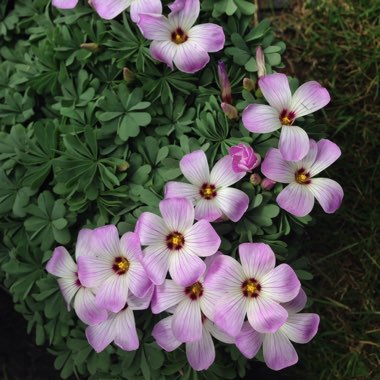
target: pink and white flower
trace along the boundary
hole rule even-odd
[[[200,4],[199,0],[176,0],[170,7],[172,12],[166,17],[162,15],[145,13],[140,15],[138,25],[144,37],[153,41],[150,47],[153,58],[165,63],[172,69],[174,63],[179,70],[188,73],[193,73],[202,69],[209,61],[209,57],[208,52],[216,52],[221,50],[224,46],[225,38],[222,27],[215,24],[210,23],[193,26],[199,15],[200,9]]]
[[[233,158],[232,163],[232,168],[236,173],[241,172],[248,172],[259,166],[261,162],[260,156],[256,153],[254,151],[251,146],[246,145],[241,143],[236,146],[229,147],[229,155]]]
[[[221,218],[226,217],[235,222],[241,219],[241,218],[248,208],[249,202],[249,198],[242,190],[229,187],[233,184],[237,182],[245,176],[245,172],[235,172],[232,167],[234,159],[230,156],[226,156],[217,162],[210,172],[206,156],[202,149],[188,154],[183,157],[180,162],[180,167],[183,174],[190,184],[178,182],[168,182],[165,187],[165,198],[171,198],[181,196],[188,198],[195,204],[195,217],[197,220],[204,219],[211,222]]]
[[[79,0],[53,0],[52,3],[53,6],[60,9],[71,9],[75,8],[78,3]]]
[[[258,243],[245,243],[239,245],[239,254],[242,265],[230,256],[222,255],[216,258],[212,263],[205,280],[205,287],[220,294],[220,299],[215,308],[213,322],[229,335],[233,337],[237,336],[241,329],[246,315],[251,326],[257,331],[264,333],[272,333],[278,330],[288,318],[288,314],[286,310],[280,303],[288,302],[297,296],[300,288],[300,283],[293,269],[288,264],[281,264],[275,268],[275,256],[268,244]]]
[[[257,104],[251,104],[244,110],[242,118],[244,126],[250,131],[256,133],[269,133],[281,128],[281,132],[279,144],[279,148],[282,155],[285,160],[297,161],[303,159],[309,150],[309,139],[307,133],[301,128],[294,125],[296,119],[316,111],[328,104],[330,100],[330,96],[327,90],[321,86],[318,82],[313,81],[307,82],[300,86],[292,96],[287,77],[283,74],[276,73],[270,75],[264,76],[259,79],[259,86],[263,94],[269,105]]]
[[[221,241],[218,235],[209,222],[201,220],[194,224],[194,207],[188,199],[182,198],[172,198],[161,201],[159,205],[162,218],[150,212],[143,212],[137,222],[135,232],[139,235],[142,246],[147,246],[144,250],[143,264],[147,274],[154,284],[159,285],[163,283],[169,270],[172,279],[177,283],[186,286],[193,284],[205,272],[206,266],[201,258],[213,255],[219,248]]]
[[[290,184],[281,191],[276,200],[280,207],[292,214],[301,217],[310,213],[314,205],[314,198],[316,198],[326,213],[333,213],[340,207],[344,194],[342,187],[336,181],[325,178],[313,178],[337,160],[341,154],[339,147],[334,143],[325,139],[321,139],[317,144],[314,140],[310,140],[310,148],[307,154],[303,160],[296,162],[285,161],[282,156],[279,150],[273,148],[268,151],[261,167],[262,173],[272,180],[282,183]]]
[[[70,310],[70,304],[74,297],[74,309],[79,318],[85,323],[90,325],[99,323],[107,318],[107,311],[96,306],[95,301],[94,289],[83,286],[78,277],[77,265],[72,258],[68,251],[62,246],[55,248],[51,258],[46,266],[46,270],[51,274],[58,277],[57,281],[63,296],[67,304],[68,310]],[[75,256],[77,260],[81,256],[91,255],[90,242],[92,231],[88,229],[83,229],[79,232],[75,252]]]
[[[186,343],[186,355],[189,363],[194,370],[199,371],[206,370],[211,366],[215,359],[215,348],[213,343],[212,336],[218,340],[228,344],[234,343],[233,339],[224,333],[207,318],[203,317],[202,321],[201,336],[199,340]],[[157,344],[165,350],[169,352],[173,351],[183,343],[175,338],[172,327],[174,316],[169,316],[156,324],[152,332],[153,337],[156,339]]]
[[[298,313],[304,308],[307,298],[302,288],[295,299],[282,305],[288,311],[288,317],[285,323],[275,332],[271,334],[263,334],[254,330],[248,322],[245,322],[241,331],[236,338],[235,342],[240,351],[248,358],[254,358],[263,343],[263,349],[264,359],[269,368],[273,370],[279,370],[293,365],[298,362],[298,355],[291,342],[306,344],[316,335],[318,328],[320,319],[317,314],[309,313]]]
[[[119,312],[125,305],[127,301],[128,289],[137,297],[144,297],[150,288],[151,284],[141,263],[142,255],[139,238],[137,234],[131,232],[125,233],[120,240],[117,228],[113,225],[108,225],[94,229],[92,232],[92,256],[82,256],[78,258],[78,273],[81,283],[89,287],[97,288],[96,299],[96,304],[100,307],[104,308],[115,313]]]

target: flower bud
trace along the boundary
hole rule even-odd
[[[255,81],[249,78],[244,78],[243,81],[243,88],[248,91],[250,92],[254,90],[255,88]]]
[[[238,110],[233,105],[226,103],[221,103],[221,107],[223,111],[229,119],[237,119],[238,117]]]
[[[271,180],[268,178],[264,178],[261,183],[261,186],[263,190],[271,190],[274,186],[276,183],[275,181]]]
[[[102,48],[101,47],[98,43],[91,42],[89,43],[82,43],[80,46],[80,48],[85,49],[93,53],[97,53],[101,51]]]
[[[123,69],[123,79],[128,83],[130,83],[134,81],[135,77],[135,75],[129,68],[125,67]]]
[[[265,58],[263,51],[260,45],[256,49],[256,61],[258,68],[258,76],[259,78],[266,75]]]
[[[218,71],[219,83],[221,90],[221,94],[222,102],[225,103],[232,104],[232,100],[231,87],[227,72],[225,65],[223,61],[219,61],[218,64]]]
[[[117,166],[117,170],[120,172],[124,172],[127,171],[130,166],[128,162],[127,163],[126,161],[122,163]]]
[[[241,143],[236,146],[230,147],[229,151],[229,155],[233,158],[232,165],[233,171],[237,173],[240,172],[244,172],[251,171],[255,168],[260,164],[261,160],[260,156],[255,153],[252,147],[246,145]]]
[[[256,186],[260,184],[262,180],[261,176],[259,174],[255,173],[253,173],[252,175],[251,173],[250,179],[250,183],[254,186]]]

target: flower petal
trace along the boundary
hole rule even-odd
[[[259,79],[259,85],[260,89],[268,103],[273,107],[280,113],[284,110],[290,111],[291,98],[291,93],[287,76],[284,74],[278,73],[273,74],[264,76]]]
[[[274,148],[270,148],[267,153],[263,162],[261,166],[261,170],[264,175],[268,178],[274,181],[282,183],[292,183],[295,179],[295,175],[296,169],[294,164],[288,161],[284,160],[280,151]]]
[[[314,198],[313,194],[310,190],[310,185],[303,185],[296,183],[291,183],[283,189],[277,197],[276,200],[280,207],[285,210],[294,215],[300,217],[304,216],[310,213],[313,208],[314,204]]]
[[[243,326],[240,332],[235,339],[235,343],[237,347],[243,355],[249,359],[251,359],[256,356],[262,344],[264,337],[264,335],[254,330],[248,322],[244,322]]]
[[[295,126],[283,126],[281,130],[279,145],[279,149],[284,159],[288,161],[298,161],[304,158],[309,151],[310,147],[309,139],[307,134],[302,128]]]
[[[215,359],[215,348],[210,334],[203,326],[202,331],[202,337],[198,341],[192,342],[186,344],[186,355],[189,363],[192,368],[197,371],[200,371],[208,369],[211,366]]]
[[[342,187],[335,181],[330,179],[324,178],[312,178],[311,182],[308,187],[310,191],[315,197],[318,201],[326,213],[334,213],[340,206],[342,202],[344,194]]]
[[[262,278],[269,272],[274,269],[275,265],[275,255],[273,251],[268,244],[260,243],[244,243],[239,245],[239,255],[243,270],[247,278],[253,278],[261,282]]]
[[[77,281],[74,277],[72,278],[59,278],[57,281],[61,292],[64,299],[67,304],[67,307],[69,311],[70,309],[70,305],[71,301],[79,289],[80,289],[76,282]]]
[[[181,27],[184,31],[188,31],[194,24],[199,15],[200,9],[200,4],[199,0],[176,0],[169,8],[173,11],[169,15],[169,19],[172,24],[176,27]]]
[[[202,338],[202,318],[201,313],[200,306],[198,301],[194,301],[187,297],[178,304],[173,315],[172,326],[173,333],[176,339],[182,342],[193,342],[198,340]]]
[[[210,320],[213,321],[214,319],[215,307],[219,301],[220,297],[220,292],[212,290],[206,287],[203,287],[203,294],[201,298],[200,299],[200,305],[202,313]]]
[[[136,0],[131,2],[130,11],[130,15],[133,22],[137,23],[139,20],[139,15],[142,13],[157,14],[161,14],[162,12],[162,5],[161,0]]]
[[[156,285],[159,285],[163,283],[166,277],[168,270],[169,266],[169,262],[170,252],[166,246],[162,245],[163,246],[149,246],[144,249],[143,265],[146,272],[151,281]]]
[[[70,9],[74,8],[78,4],[78,0],[53,0],[52,3],[53,6],[60,9]]]
[[[225,333],[214,324],[211,320],[207,319],[204,322],[204,327],[213,337],[222,342],[228,344],[233,344],[235,339],[231,337]]]
[[[115,327],[116,333],[114,341],[117,346],[126,351],[133,351],[138,349],[139,345],[139,340],[137,334],[134,316],[133,311],[128,307],[124,310],[115,317]]]
[[[75,257],[78,258],[79,256],[88,255],[92,255],[93,253],[91,249],[92,247],[91,242],[92,230],[84,228],[79,231],[79,233],[77,239],[75,250]]]
[[[191,201],[185,198],[171,198],[160,201],[159,206],[162,217],[170,232],[179,232],[183,234],[193,225],[194,219],[194,207]]]
[[[139,298],[133,295],[133,293],[129,292],[127,301],[128,307],[132,310],[143,310],[148,309],[152,299],[155,287],[152,283],[145,295],[141,298]]]
[[[244,177],[246,173],[244,172],[239,172],[237,173],[233,171],[232,165],[233,157],[229,156],[225,156],[216,163],[211,171],[210,178],[210,183],[216,186],[217,190],[221,187],[226,187],[230,186],[234,184]]]
[[[99,256],[109,256],[113,258],[119,256],[119,234],[117,229],[115,225],[104,225],[106,226],[99,227],[93,230],[91,242],[93,243],[91,248],[94,255]]]
[[[194,185],[198,186],[199,188],[204,184],[209,182],[210,176],[209,168],[207,158],[203,150],[198,150],[191,153],[187,154],[181,159],[180,163],[180,167],[181,171],[187,180]]]
[[[129,269],[126,275],[129,277],[129,288],[132,293],[137,297],[143,298],[147,294],[151,287],[152,283],[146,273],[145,269],[140,261],[131,261]]]
[[[177,45],[177,49],[176,54],[174,58],[174,62],[177,68],[181,71],[187,73],[194,73],[200,70],[206,66],[210,59],[210,58],[207,52],[197,44],[189,39],[185,42],[183,44]]]
[[[194,42],[207,52],[217,52],[223,49],[225,41],[225,36],[222,27],[218,25],[210,23],[207,23],[194,26],[189,30],[188,35],[189,39]]]
[[[129,262],[138,261],[142,259],[142,254],[139,236],[137,233],[129,232],[128,232],[124,234],[123,235],[120,240],[120,250],[119,252],[126,258],[127,258]]]
[[[209,199],[200,199],[196,202],[195,209],[195,220],[199,220],[203,219],[209,222],[212,222],[220,218],[223,214],[216,200],[216,198],[208,200]]]
[[[301,311],[305,306],[307,301],[307,298],[306,294],[302,288],[301,287],[298,294],[295,298],[288,302],[284,303],[282,303],[282,306],[288,311],[289,315],[297,313]]]
[[[153,297],[152,302],[151,308],[153,313],[156,314],[160,313],[181,302],[186,296],[184,291],[184,287],[177,284],[171,280],[165,280],[163,284],[156,286],[155,292]]]
[[[317,144],[317,148],[318,150],[317,155],[311,167],[310,174],[312,177],[318,174],[325,169],[334,163],[341,155],[341,151],[339,147],[334,143],[325,139],[321,139]]]
[[[86,336],[89,343],[94,349],[98,353],[102,351],[115,339],[116,331],[113,325],[114,319],[115,318],[111,317],[109,319],[99,324],[87,327],[85,331]]]
[[[252,132],[257,133],[270,133],[281,128],[282,124],[281,125],[279,111],[272,107],[267,105],[257,104],[251,104],[244,109],[242,116],[242,121],[245,128]]]
[[[317,314],[307,313],[299,313],[290,315],[286,323],[281,327],[281,331],[292,341],[296,343],[306,344],[315,336],[318,330],[320,319]]]
[[[140,241],[143,246],[158,244],[162,244],[165,242],[166,236],[171,232],[164,223],[162,218],[152,213],[148,212],[144,212],[139,217],[136,224],[135,231],[139,236]]]
[[[309,139],[309,150],[305,157],[301,160],[292,164],[296,166],[297,170],[301,169],[301,168],[310,173],[310,169],[312,166],[316,158],[318,152],[318,148],[317,144],[313,139]]]
[[[115,18],[117,16],[130,6],[132,0],[91,0],[91,5],[99,15],[102,18],[108,20]]]
[[[239,221],[247,210],[249,205],[249,196],[242,191],[238,189],[232,188],[223,188],[218,191],[217,195],[216,200],[223,214],[227,216],[231,221],[235,222]]]
[[[265,362],[270,369],[277,371],[295,364],[298,362],[298,356],[293,346],[282,330],[280,330],[273,334],[265,334],[263,345],[263,350],[264,358]]]
[[[155,339],[158,345],[166,351],[169,352],[173,351],[181,345],[182,343],[176,339],[172,331],[172,322],[173,316],[170,316],[164,319],[163,319],[155,325],[152,331],[152,335]]]
[[[184,197],[192,201],[193,202],[198,199],[200,198],[199,189],[200,188],[191,184],[184,183],[171,181],[166,183],[164,193],[166,198]]]
[[[128,289],[129,283],[129,279],[127,275],[119,275],[115,274],[105,281],[105,282],[98,290],[96,294],[96,303],[98,307],[106,309],[115,313],[119,312],[125,305],[127,301]]]
[[[114,275],[115,273],[112,269],[113,260],[108,257],[79,256],[77,260],[78,262],[78,276],[81,283],[86,287],[95,288],[99,286],[105,282],[109,277]]]
[[[138,23],[137,24],[141,32],[145,38],[150,40],[165,41],[171,41],[172,26],[171,25],[165,16],[156,14],[140,14]]]
[[[108,312],[104,309],[98,307],[95,302],[95,296],[91,290],[87,288],[81,287],[75,297],[74,304],[74,308],[77,315],[85,324],[90,325],[95,325],[107,320],[108,316]]]
[[[51,258],[48,262],[46,266],[47,272],[55,276],[65,278],[70,278],[75,277],[75,273],[77,272],[77,266],[69,253],[63,246],[60,246],[55,249]]]
[[[151,45],[150,46],[150,51],[153,58],[161,62],[162,62],[166,63],[169,68],[173,69],[173,61],[177,51],[176,45],[171,41],[152,41]]]
[[[312,113],[322,108],[330,102],[330,96],[327,90],[321,86],[318,82],[314,81],[310,81],[305,83],[298,88],[293,95],[291,103],[290,110],[296,114],[296,118]]]
[[[260,294],[259,296],[255,298],[249,299],[247,307],[247,314],[248,320],[251,326],[257,331],[261,333],[274,333],[286,322],[288,315],[287,311],[280,305],[276,302]]]

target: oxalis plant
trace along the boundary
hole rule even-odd
[[[329,92],[314,80],[300,85],[297,80],[279,72],[285,44],[276,40],[267,20],[254,24],[255,5],[246,0],[177,0],[171,3],[154,0],[90,0],[90,6],[74,0],[53,0],[53,7],[44,0],[19,0],[14,4],[0,4],[0,126],[0,173],[1,279],[13,296],[17,311],[24,315],[38,345],[47,344],[63,379],[75,374],[79,378],[177,379],[232,379],[244,376],[254,357],[276,371],[297,363],[296,345],[308,343],[318,331],[319,316],[304,310],[308,297],[300,282],[313,278],[302,245],[304,226],[311,222],[315,198],[326,213],[336,212],[344,195],[339,183],[319,175],[341,155],[338,145],[324,138],[324,125],[312,115],[330,102]]]

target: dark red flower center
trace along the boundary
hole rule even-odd
[[[114,259],[114,262],[112,268],[115,272],[116,273],[119,275],[125,274],[128,270],[130,265],[128,260],[126,258],[119,256]]]
[[[177,44],[181,44],[187,41],[188,37],[184,31],[180,28],[178,28],[173,32],[172,33],[171,38],[173,42]]]
[[[191,300],[195,300],[199,298],[203,295],[203,288],[202,284],[198,281],[192,285],[185,288],[185,294],[188,295]]]
[[[303,168],[302,168],[298,170],[297,171],[295,174],[295,179],[297,183],[302,184],[308,184],[311,182],[310,179],[310,174],[306,172],[307,171]]]
[[[175,232],[170,233],[166,238],[166,242],[167,246],[170,250],[180,250],[184,245],[185,241],[184,236],[180,233],[175,231]]]
[[[295,113],[286,109],[285,109],[281,112],[280,116],[280,120],[282,124],[282,125],[286,125],[288,126],[292,125],[295,119]]]
[[[258,281],[253,278],[252,278],[244,281],[241,286],[242,291],[244,296],[248,298],[255,298],[258,296],[261,289],[261,285],[258,282]]]
[[[207,200],[213,199],[217,194],[215,185],[204,183],[206,184],[203,184],[199,192],[202,198],[203,198]]]

